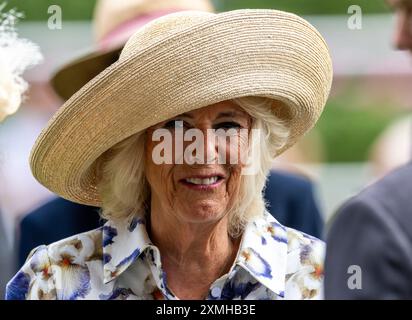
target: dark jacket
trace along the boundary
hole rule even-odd
[[[330,299],[387,299],[412,298],[412,163],[394,171],[350,200],[341,208],[328,233],[327,242],[327,251],[325,265],[325,298]]]

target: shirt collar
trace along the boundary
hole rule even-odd
[[[243,234],[241,244],[234,265],[237,265],[246,271],[259,282],[276,294],[282,297],[284,296],[287,259],[287,233],[286,228],[281,225],[269,213],[265,212],[263,216],[248,224]],[[116,224],[112,221],[107,221],[102,228],[103,238],[103,253],[104,283],[107,283],[116,278],[128,268],[147,248],[152,248],[154,252],[158,253],[158,249],[153,245],[147,233],[145,220],[140,218],[135,218],[130,223]],[[155,259],[160,261],[160,256]]]
[[[286,228],[279,223],[270,213],[265,212],[261,217],[248,224],[244,232],[240,248],[235,263],[245,270],[255,279],[277,295],[284,297],[287,261],[287,250],[288,244]]]
[[[155,248],[148,236],[146,229],[146,223],[144,218],[135,218],[129,223],[115,223],[114,221],[108,220],[102,228],[103,261],[104,277],[104,283],[107,283],[118,277],[121,274],[134,262],[138,259],[141,254],[148,248]]]

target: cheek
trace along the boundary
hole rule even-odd
[[[237,199],[240,190],[241,178],[242,166],[238,165],[236,165],[231,167],[231,171],[230,176],[227,182],[226,188],[226,192],[230,203],[233,199]]]
[[[160,142],[148,140],[145,149],[146,153],[145,160],[145,168],[146,178],[153,192],[160,194],[169,189],[173,187],[172,172],[173,166],[169,164],[157,164],[153,161],[152,154],[153,150]]]
[[[244,166],[246,164],[246,160],[248,156],[249,152],[249,144],[250,146],[249,139],[250,134],[247,130],[247,132],[243,132],[240,136],[238,147],[238,156],[241,162],[240,161],[241,166]]]
[[[224,148],[219,148],[219,150],[224,150],[225,154],[221,154],[220,157],[224,156],[226,160],[225,164],[228,164],[236,166],[243,166],[246,164],[248,155],[249,147],[249,141],[248,132],[246,131],[236,135],[236,136],[226,138],[225,144]]]

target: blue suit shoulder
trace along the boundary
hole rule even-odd
[[[403,220],[407,221],[411,218],[411,214],[410,210],[405,210],[406,208],[410,208],[412,205],[412,162],[393,171],[374,184],[362,191],[353,201],[368,203],[374,203],[374,205],[386,211],[394,217],[398,221],[402,223]]]
[[[268,180],[266,188],[275,188],[282,189],[290,194],[294,194],[289,192],[292,190],[294,191],[303,192],[312,191],[313,187],[312,182],[305,178],[291,173],[276,171],[271,171],[270,175],[268,176]]]
[[[387,299],[412,298],[412,291],[409,284],[409,280],[412,275],[412,254],[410,250],[410,244],[412,240],[412,224],[410,223],[412,202],[412,163],[392,172],[374,184],[367,187],[360,193],[349,200],[340,208],[332,222],[327,239],[328,246],[325,264],[325,296],[329,299]],[[348,270],[349,266],[358,266],[364,275],[362,283],[362,290],[353,290],[348,287]]]

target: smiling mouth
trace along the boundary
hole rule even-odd
[[[202,177],[191,177],[183,179],[180,180],[180,182],[187,186],[197,188],[212,188],[218,186],[220,183],[224,178],[223,176],[215,175],[214,176]]]

